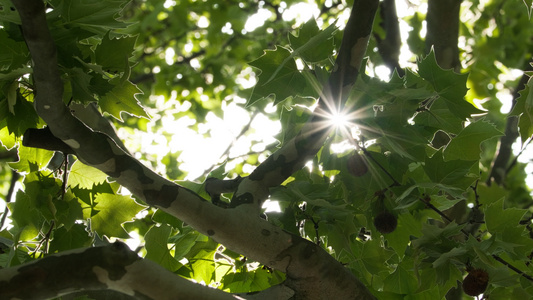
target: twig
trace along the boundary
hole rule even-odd
[[[217,161],[221,161],[224,157],[224,156],[228,156],[229,152],[234,145],[236,141],[246,133],[250,128],[251,124],[255,117],[258,113],[258,111],[255,111],[250,117],[250,121],[242,128],[240,132],[227,147],[223,153],[222,153]],[[209,174],[210,170],[206,170],[201,176],[201,177],[205,177]]]
[[[387,176],[393,181],[393,184],[389,187],[396,186],[400,186],[401,184],[397,181],[395,179],[390,172],[389,172],[374,158],[373,157],[370,152],[365,149],[367,148],[361,147],[361,149],[365,155],[366,156],[370,158]]]
[[[497,255],[493,253],[492,257],[499,262],[506,266],[510,269],[516,272],[516,273],[533,282],[533,277],[525,273],[509,263]]]
[[[6,206],[2,215],[2,217],[0,221],[0,231],[3,227],[8,213],[8,209],[7,205],[11,200],[12,196],[14,192],[15,185],[19,178],[21,177],[20,174],[13,170],[12,169],[12,174],[9,188],[5,198]]]

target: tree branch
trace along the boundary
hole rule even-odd
[[[453,69],[457,72],[462,68],[459,59],[458,41],[459,27],[459,13],[462,0],[428,0],[428,10],[426,20],[428,20],[427,25],[426,43],[427,53],[433,46],[435,53],[436,59],[440,67],[444,69]]]
[[[507,116],[506,125],[504,134],[499,140],[497,154],[493,162],[489,175],[485,183],[490,186],[493,180],[496,184],[500,185],[503,181],[508,172],[509,162],[512,155],[512,145],[519,136],[518,127],[518,117],[514,116]],[[523,90],[529,79],[528,75],[524,73],[513,92],[512,106],[511,111],[520,95],[519,92]],[[533,68],[530,63],[526,63],[525,71],[531,71]]]
[[[385,37],[383,38],[376,34],[374,36],[377,42],[380,55],[387,67],[392,71],[396,69],[397,73],[402,77],[406,72],[399,66],[399,59],[401,44],[401,38],[395,0],[385,0],[380,3],[380,10],[383,21],[381,25],[385,31]]]
[[[16,171],[12,170],[11,173],[11,179],[9,188],[7,193],[5,197],[5,202],[6,204],[10,202],[12,197],[15,190],[15,185],[19,178],[21,177]],[[8,209],[7,204],[2,215],[0,222],[0,230],[3,229],[7,215],[8,211]]]
[[[82,249],[46,257],[27,264],[5,269],[0,272],[0,299],[43,299],[54,298],[71,292],[75,290],[114,290],[141,299],[236,299],[231,295],[215,289],[202,286],[175,275],[152,261],[140,258],[123,243],[117,242],[105,246]]]

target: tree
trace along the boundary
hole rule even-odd
[[[524,151],[533,133],[530,115],[530,80],[526,72],[530,67],[532,49],[531,2],[493,1],[429,0],[426,15],[418,10],[400,21],[412,28],[402,43],[394,1],[354,0],[352,7],[341,1],[317,1],[319,16],[300,24],[284,14],[299,1],[234,2],[230,1],[75,1],[1,1],[0,139],[4,148],[3,159],[13,161],[0,169],[5,180],[2,186],[10,216],[3,212],[2,226],[8,217],[12,226],[1,231],[0,298],[42,299],[72,293],[81,299],[119,297],[163,299],[291,299],[462,299],[463,295],[489,295],[495,299],[527,298],[533,294],[533,242],[531,198],[526,179],[526,166],[511,149],[515,140]],[[205,132],[202,126],[227,113],[230,105],[247,109],[249,122],[236,130],[235,141],[249,134],[256,116],[266,116],[281,123],[279,144],[267,145],[259,138],[249,142],[250,152],[231,156],[235,143],[217,145],[222,161],[195,180],[185,180],[180,151],[169,151],[161,156],[139,153],[139,146],[122,136],[153,130],[168,140],[184,142],[181,131],[170,137],[167,119],[197,120],[187,127],[212,137],[216,131]],[[251,15],[258,17],[270,13],[270,20],[253,31],[245,24]],[[407,66],[398,58],[404,42],[418,58]],[[508,114],[499,112],[504,93],[512,94],[512,110]],[[141,243],[134,251],[120,241],[127,241],[137,234]],[[393,70],[388,81],[376,77],[383,65]],[[263,210],[266,200],[279,203],[279,212]],[[245,80],[256,81],[254,88],[246,89]],[[428,34],[421,38],[424,19]]]

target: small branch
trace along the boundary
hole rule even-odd
[[[492,257],[499,262],[506,266],[510,269],[514,271],[518,274],[527,279],[533,282],[533,277],[527,274],[526,274],[514,266],[497,255],[493,254]]]
[[[258,111],[255,111],[250,117],[250,121],[242,128],[240,132],[227,147],[223,153],[220,156],[218,160],[219,161],[227,155],[229,160],[229,155],[228,155],[231,149],[234,145],[236,141],[246,133],[250,128],[251,124],[255,117],[258,113]],[[207,173],[210,172],[209,170],[200,177],[204,177],[208,175]]]
[[[20,174],[13,170],[12,170],[11,174],[12,174],[9,188],[7,193],[5,199],[6,204],[10,202],[13,195],[15,189],[15,185],[19,178],[21,177]],[[7,204],[0,220],[0,230],[3,229],[8,212],[9,208],[8,210]]]
[[[496,156],[493,161],[489,175],[486,181],[486,185],[490,186],[493,180],[498,185],[502,184],[508,172],[516,162],[517,156],[509,165],[509,161],[512,155],[512,145],[519,136],[518,127],[518,117],[514,116],[508,116],[506,121],[505,134],[501,137],[499,142]],[[514,90],[512,94],[513,97],[512,104],[513,109],[520,95],[519,92],[523,90],[529,79],[529,76],[524,73]],[[526,71],[531,71],[533,68],[529,62],[524,69]],[[526,145],[522,148],[525,149]]]
[[[37,246],[32,254],[32,255],[35,259],[35,256],[39,250],[43,245],[44,243],[44,249],[42,252],[42,254],[47,254],[48,252],[48,243],[53,230],[55,227],[55,222],[53,219],[50,223],[50,227]]]
[[[361,149],[365,155],[366,156],[369,158],[393,181],[393,184],[390,186],[400,186],[401,184],[394,178],[390,172],[383,167],[371,154],[370,152],[365,149],[367,148],[361,147]]]

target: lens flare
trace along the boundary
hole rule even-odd
[[[341,112],[336,112],[338,113],[333,113],[333,114],[329,116],[329,118],[332,124],[335,128],[341,128],[349,125],[350,121],[347,115]]]

